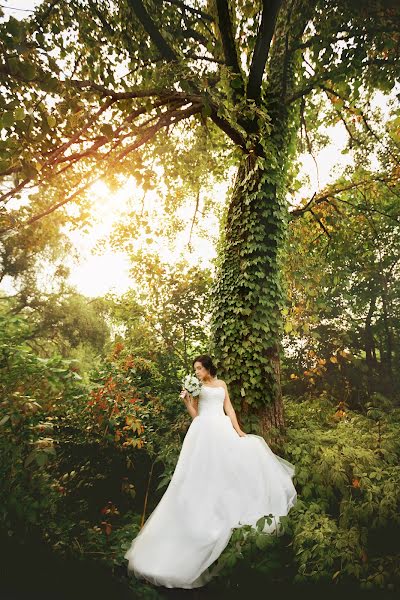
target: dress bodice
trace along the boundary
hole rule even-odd
[[[207,386],[203,384],[199,396],[198,411],[198,415],[209,416],[224,416],[225,414],[223,407],[225,395],[225,389],[221,386]]]

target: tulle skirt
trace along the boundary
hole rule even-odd
[[[157,585],[166,587],[193,588],[204,586],[212,577],[209,567],[217,559],[229,542],[233,528],[246,524],[254,526],[260,517],[270,514],[274,515],[272,524],[266,522],[263,532],[280,534],[279,517],[287,514],[296,501],[297,493],[292,481],[295,471],[294,465],[279,456],[275,455],[261,436],[250,434],[240,437],[233,427],[228,415],[201,414],[195,417],[189,427],[183,442],[176,468],[166,491],[125,554],[128,564],[128,573]]]

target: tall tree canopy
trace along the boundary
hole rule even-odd
[[[333,122],[339,108],[350,132],[359,127],[374,135],[369,122],[368,100],[376,88],[389,93],[399,78],[399,4],[394,0],[99,0],[44,0],[29,19],[21,22],[11,18],[1,24],[2,39],[0,73],[3,94],[0,105],[3,133],[0,148],[2,227],[5,236],[22,234],[26,227],[34,228],[52,213],[62,214],[61,223],[69,217],[59,210],[71,201],[80,201],[85,219],[85,192],[95,178],[102,177],[115,184],[129,173],[143,180],[150,175],[150,158],[157,163],[156,146],[164,139],[163,162],[175,162],[175,148],[195,146],[206,130],[209,152],[219,148],[239,168],[225,216],[213,293],[212,348],[217,357],[221,373],[231,387],[235,406],[254,420],[261,418],[263,430],[283,424],[279,374],[279,345],[285,296],[281,279],[281,262],[288,221],[287,189],[295,173],[291,166],[300,130],[305,130],[308,142],[317,136],[318,114],[324,101],[334,104]],[[18,210],[6,206],[25,189],[30,190],[30,204]],[[187,191],[197,182],[187,179]]]

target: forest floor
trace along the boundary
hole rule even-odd
[[[0,574],[0,600],[132,600],[136,595],[130,586],[126,573],[113,574],[109,568],[95,561],[68,559],[58,555],[44,544],[36,541],[21,544],[14,540],[0,534],[1,569]],[[273,585],[255,580],[247,583],[240,589],[218,590],[207,587],[190,590],[175,588],[171,589],[149,585],[149,595],[139,597],[156,599],[156,591],[161,600],[236,600],[268,599],[281,600],[334,600],[354,600],[363,599],[378,600],[395,599],[396,593],[373,590],[366,592],[356,588],[330,585]]]

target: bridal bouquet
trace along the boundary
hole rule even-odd
[[[191,396],[195,397],[199,395],[201,390],[201,383],[196,376],[192,375],[187,375],[184,379],[182,383],[183,388],[187,390]]]

